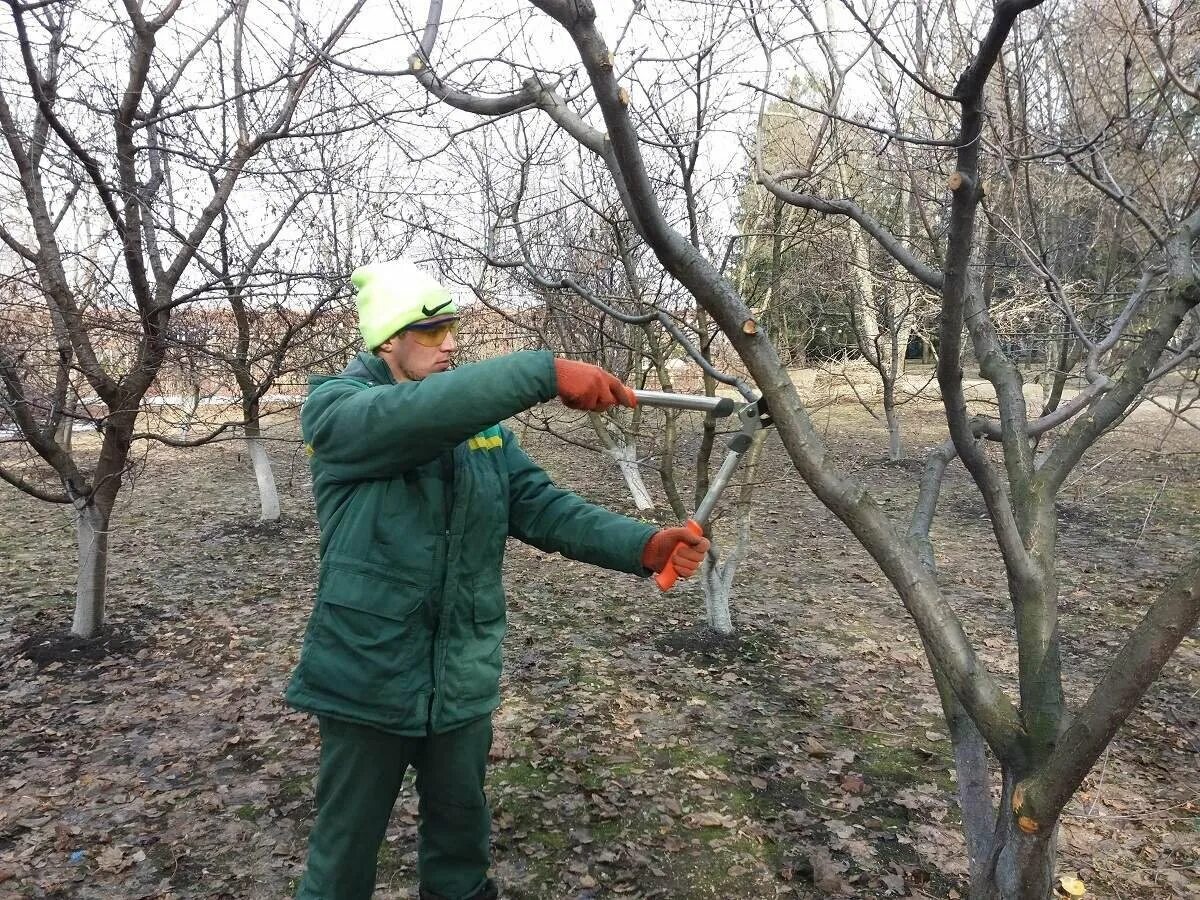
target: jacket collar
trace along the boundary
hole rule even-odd
[[[326,382],[341,378],[346,378],[362,382],[369,386],[395,384],[395,380],[386,364],[372,353],[363,351],[357,354],[349,363],[344,370],[337,375],[312,375],[309,379],[310,390]]]
[[[394,384],[395,380],[390,370],[384,361],[370,352],[363,351],[356,354],[356,355],[338,377],[349,378],[375,384]]]

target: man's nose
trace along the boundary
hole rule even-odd
[[[455,333],[452,331],[448,331],[439,349],[448,353],[456,351],[458,349],[458,345]]]

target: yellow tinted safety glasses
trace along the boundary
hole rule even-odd
[[[426,347],[438,347],[445,341],[448,336],[457,334],[459,327],[459,320],[455,319],[428,325],[416,324],[408,326],[404,331],[412,334],[417,343]]]

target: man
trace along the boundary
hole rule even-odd
[[[317,598],[286,700],[318,716],[321,738],[316,821],[311,835],[307,869],[297,896],[306,900],[365,900],[374,889],[377,853],[407,767],[415,769],[419,800],[418,865],[422,899],[483,900],[499,896],[488,875],[490,815],[483,789],[506,625],[501,566],[507,536],[579,560],[644,577],[672,562],[683,577],[695,573],[709,542],[682,528],[659,529],[594,506],[555,486],[498,422],[556,396],[572,408],[597,411],[637,402],[632,392],[602,368],[527,351],[452,369],[458,313],[448,290],[409,262],[366,265],[353,273],[360,330],[367,348],[337,377],[313,377],[300,421],[309,451],[321,538],[321,566]]]

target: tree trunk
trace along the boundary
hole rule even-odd
[[[1174,430],[1181,416],[1182,392],[1176,394],[1173,399],[1172,408],[1168,410],[1169,416],[1169,421],[1156,442],[1155,447],[1156,452],[1162,453],[1168,439]]]
[[[982,865],[989,844],[988,833],[995,820],[995,810],[993,802],[986,743],[978,730],[951,692],[949,704],[943,696],[943,706],[952,741],[961,818],[972,874]]]
[[[687,511],[681,497],[675,475],[677,434],[678,434],[677,417],[669,410],[664,410],[664,433],[659,465],[659,475],[669,506],[676,517],[681,520],[687,518]]]
[[[269,458],[261,439],[261,428],[259,416],[260,408],[257,399],[250,397],[243,385],[243,409],[245,438],[258,488],[261,506],[260,521],[267,522],[279,521],[281,514],[277,486]]]
[[[1046,393],[1046,397],[1041,414],[1044,415],[1058,408],[1072,365],[1072,350],[1074,339],[1065,322],[1063,327],[1063,335],[1057,349],[1050,387]],[[1048,347],[1047,354],[1047,367],[1050,365],[1051,352]]]
[[[654,503],[644,482],[637,458],[637,449],[635,445],[624,443],[619,444],[614,442],[605,449],[615,461],[634,502],[636,508],[640,511],[648,511],[654,509]]]
[[[730,604],[736,574],[748,551],[751,533],[752,503],[761,451],[766,435],[766,431],[758,431],[743,460],[744,479],[740,488],[733,515],[735,535],[723,560],[718,561],[718,549],[716,543],[703,560],[699,573],[699,580],[705,597],[708,626],[720,634],[731,635],[734,631],[731,619]]]
[[[730,604],[730,597],[732,590],[732,578],[724,577],[724,567],[713,563],[711,556],[706,556],[699,571],[699,580],[705,600],[707,624],[713,631],[726,636],[733,634],[734,630],[731,619]]]
[[[78,569],[75,610],[70,633],[85,639],[94,637],[104,622],[104,614],[108,548],[108,531],[111,509],[104,509],[92,502],[76,507],[76,528],[78,555]]]
[[[710,477],[709,467],[716,436],[716,418],[710,413],[705,413],[703,420],[701,441],[696,460],[696,477],[693,507],[699,506],[708,490]],[[708,336],[709,320],[707,312],[701,307],[696,307],[697,327],[700,337],[700,352],[708,364],[712,362],[710,343]],[[716,382],[706,371],[703,376],[704,394],[710,396],[715,396]]]
[[[883,402],[884,412],[889,434],[889,444],[888,457],[890,461],[895,462],[904,458],[901,436],[900,420],[895,401],[895,380],[888,378],[884,378],[883,385]]]
[[[638,462],[635,432],[626,431],[626,426],[618,422],[615,418],[620,413],[614,413],[607,416],[597,413],[589,413],[589,420],[606,453],[615,461],[637,509],[642,512],[654,509],[654,503],[644,482]]]
[[[972,879],[969,900],[1046,900],[1052,896],[1057,828],[1051,829],[1046,833],[1027,834],[1019,826],[1013,811],[1012,794],[1018,779],[1013,772],[1006,770],[1003,775],[1004,786],[990,853],[985,863]]]
[[[670,409],[660,409],[663,420],[663,435],[658,470],[663,489],[669,506],[675,516],[681,521],[687,517],[688,513],[681,496],[676,478],[676,455],[678,436],[678,413]],[[655,368],[661,389],[665,391],[673,391],[674,387],[670,372],[666,365],[665,357],[653,329],[646,328],[645,334],[650,350],[650,357]]]
[[[934,651],[923,635],[921,641],[934,678],[952,743],[961,819],[972,878],[976,878],[987,863],[996,816],[991,787],[991,775],[986,741],[955,692],[951,681],[935,660]],[[910,536],[916,544],[922,562],[936,577],[936,562],[928,531],[934,512],[927,504],[936,501],[936,493],[927,494],[927,484],[940,485],[945,469],[955,453],[944,446],[931,454],[922,483],[922,507],[915,514]]]
[[[199,382],[188,384],[188,392],[181,399],[182,416],[179,427],[180,435],[185,438],[189,433],[192,424],[196,417],[200,403],[200,387]]]
[[[77,397],[73,394],[69,394],[63,407],[62,414],[55,436],[55,441],[64,453],[70,454],[71,451],[75,420],[75,414],[78,404]]]
[[[281,514],[277,487],[269,459],[260,437],[247,433],[246,441],[253,469],[257,482],[261,505],[261,521],[268,522],[278,521]]]

